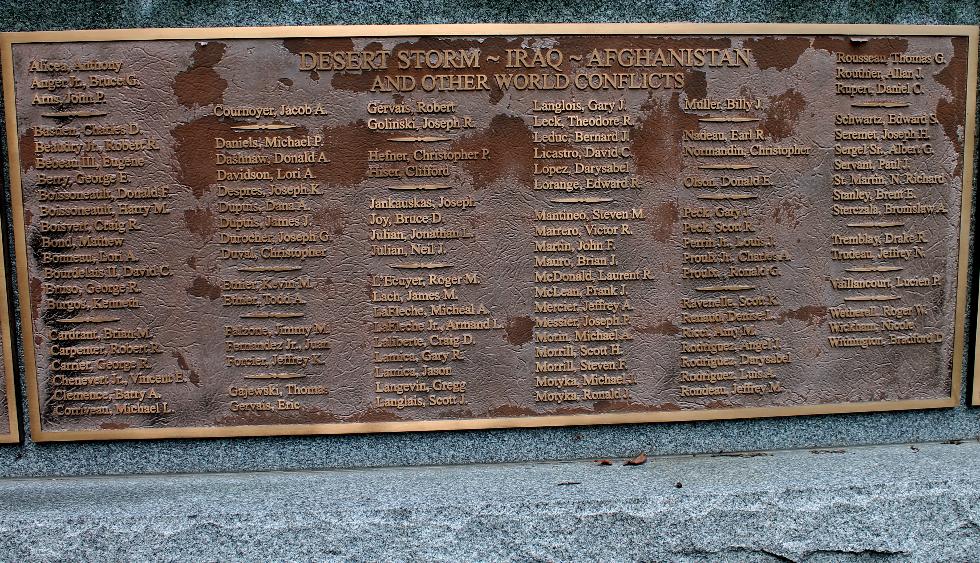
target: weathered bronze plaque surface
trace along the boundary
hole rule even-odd
[[[977,29],[964,27],[586,25],[154,30],[5,35],[3,64],[15,201],[19,279],[33,430],[38,440],[95,439],[363,432],[610,423],[770,416],[953,406],[959,397],[975,98]]]
[[[9,303],[7,296],[5,267],[3,259],[3,251],[0,250],[0,304],[0,364],[3,370],[3,376],[0,382],[0,443],[15,443],[19,441],[19,429],[16,416],[16,408],[13,403],[15,395],[14,371],[11,334],[12,329],[8,312]],[[0,216],[0,249],[4,249],[4,237],[3,218]]]

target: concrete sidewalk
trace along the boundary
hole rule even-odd
[[[854,561],[878,560],[967,561],[980,558],[980,444],[973,443],[904,445],[825,450],[652,458],[643,466],[601,466],[591,461],[539,464],[486,465],[294,472],[0,480],[0,559],[7,561],[80,560],[226,561],[237,560],[597,561],[621,560]]]

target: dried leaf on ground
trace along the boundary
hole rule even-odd
[[[640,453],[639,455],[623,463],[624,466],[636,466],[645,464],[647,461],[647,455],[644,453]]]

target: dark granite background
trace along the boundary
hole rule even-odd
[[[652,455],[826,447],[980,439],[980,409],[965,406],[970,385],[966,383],[961,404],[956,409],[731,421],[428,433],[130,442],[35,444],[27,438],[21,446],[0,446],[0,477],[23,476],[216,472],[309,469],[319,468],[511,462],[626,457],[642,451]],[[343,1],[313,0],[246,2],[181,0],[24,2],[0,1],[0,31],[159,27],[512,22],[771,22],[919,24],[979,24],[980,6],[975,0],[876,2],[754,0],[737,2],[664,0],[525,1]],[[971,271],[964,377],[972,377],[977,281]],[[8,215],[9,186],[4,186],[4,212]],[[8,270],[13,237],[8,233]],[[24,415],[23,379],[19,406]]]
[[[977,25],[980,8],[974,0],[845,1],[741,0],[718,1],[650,0],[408,0],[288,0],[268,1],[142,0],[129,2],[114,0],[39,1],[25,2],[6,0],[0,3],[0,26],[5,31],[155,27],[444,23],[537,22],[797,22],[822,23],[960,24]]]

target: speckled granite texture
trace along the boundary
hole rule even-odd
[[[795,448],[828,447],[969,439],[980,437],[980,410],[963,406],[949,410],[714,422],[350,436],[36,445],[28,440],[23,446],[0,446],[0,476],[86,475],[250,471],[413,465],[489,463],[622,457],[641,450],[655,455]],[[0,30],[23,30],[154,27],[487,22],[689,21],[710,22],[819,22],[947,24],[978,24],[980,9],[975,0],[875,2],[711,1],[630,0],[597,2],[544,0],[504,1],[430,0],[420,1],[333,1],[317,0],[261,2],[193,2],[181,0],[22,2],[0,1]],[[971,297],[967,310],[974,311],[976,300]],[[972,351],[962,360],[972,366]],[[972,341],[973,323],[966,330]]]
[[[0,480],[0,559],[23,561],[81,560],[90,561],[227,561],[252,560],[381,561],[866,561],[971,561],[980,551],[980,444],[931,445],[783,452],[742,457],[716,456],[657,458],[640,467],[600,466],[590,462],[222,475]]]
[[[663,22],[675,21],[728,22],[894,23],[913,24],[977,24],[980,7],[972,0],[829,1],[813,2],[798,0],[693,0],[623,0],[619,1],[569,0],[279,0],[250,2],[230,0],[191,1],[181,0],[78,0],[70,2],[4,0],[0,26],[5,30],[75,29],[98,28],[358,24],[525,22]]]

